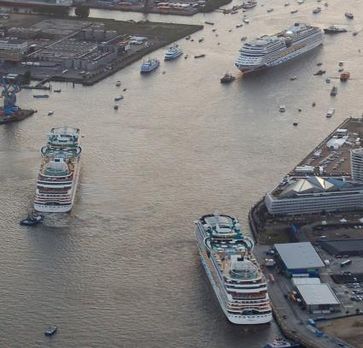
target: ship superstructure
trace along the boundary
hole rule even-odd
[[[236,67],[243,72],[250,72],[278,65],[284,63],[305,53],[315,48],[323,43],[323,34],[320,28],[311,26],[303,23],[295,23],[294,25],[281,32],[271,36],[265,35],[253,41],[245,43],[240,50],[240,53],[235,63]]]
[[[202,263],[222,309],[229,321],[235,324],[261,324],[270,322],[272,319],[272,312],[265,278],[257,262],[252,253],[254,244],[252,240],[242,234],[239,222],[236,218],[227,215],[217,214],[203,215],[199,220],[195,222],[196,226],[195,231]]]
[[[37,182],[36,194],[34,202],[34,210],[42,212],[67,212],[72,209],[79,178],[81,149],[80,144],[80,130],[76,128],[64,127],[60,128],[53,128],[48,137],[47,145],[41,148],[42,159]]]

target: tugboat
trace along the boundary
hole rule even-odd
[[[323,29],[324,31],[324,33],[329,34],[335,34],[340,33],[347,32],[347,29],[340,27],[339,27],[335,25],[332,25],[328,27]]]
[[[32,226],[38,224],[43,221],[44,217],[43,215],[33,214],[29,214],[27,218],[20,221],[20,225],[25,226]]]
[[[45,330],[44,335],[47,336],[53,336],[57,331],[57,327],[55,326],[50,326]]]
[[[220,82],[224,84],[229,83],[235,80],[235,78],[232,74],[227,72],[228,73],[225,73],[223,77],[220,80]]]
[[[333,86],[330,93],[330,96],[334,96],[334,98],[337,94],[337,87],[335,86]]]
[[[160,61],[157,59],[151,58],[153,59],[148,59],[142,63],[140,73],[142,74],[149,73],[157,69],[160,65]]]
[[[279,338],[275,338],[271,343],[266,344],[263,348],[295,348],[300,347],[300,344],[291,342],[288,341],[283,338],[277,337]]]
[[[349,19],[353,19],[354,17],[352,13],[350,12],[345,12],[345,17]]]

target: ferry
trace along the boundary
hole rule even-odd
[[[254,245],[253,241],[242,234],[240,225],[237,219],[228,215],[214,213],[202,216],[199,220],[195,221],[196,226],[195,231],[201,262],[222,309],[229,321],[234,324],[245,325],[262,324],[271,322],[272,318],[272,313],[271,306],[267,290],[267,284],[264,276],[257,262],[252,253]]]
[[[148,59],[142,63],[140,71],[140,73],[144,74],[145,73],[149,73],[157,69],[160,65],[160,61],[158,59],[150,58],[152,59]]]
[[[184,53],[178,45],[174,45],[170,47],[169,48],[165,53],[164,58],[165,61],[167,61],[173,60],[179,57]]]
[[[80,167],[80,156],[81,152],[80,141],[80,130],[76,128],[64,127],[60,128],[53,128],[49,134],[47,145],[41,148],[42,159],[37,181],[36,193],[34,203],[34,209],[39,212],[69,212],[72,208],[78,183]]]
[[[243,72],[250,72],[278,65],[284,63],[305,53],[323,44],[323,34],[320,28],[301,23],[295,23],[294,25],[281,32],[271,36],[265,35],[253,41],[244,43],[244,44],[240,50],[240,53],[235,63],[236,67]]]

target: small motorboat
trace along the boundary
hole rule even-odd
[[[338,64],[338,66],[342,67],[344,64],[343,60],[342,62],[341,60]]]
[[[342,72],[340,75],[340,81],[344,82],[348,80],[350,77],[350,73],[348,72]]]
[[[195,55],[194,58],[202,58],[206,56],[205,54],[201,54],[199,55]]]
[[[320,70],[322,69],[319,70],[315,73],[312,75],[316,76],[320,76],[326,73],[326,71],[324,70]]]
[[[333,86],[330,93],[330,96],[334,96],[334,98],[337,94],[337,90],[338,90],[336,86]]]
[[[294,14],[298,12],[298,10],[296,9],[289,12],[292,14]]]
[[[127,88],[123,88],[122,92],[123,90],[123,92],[127,91]]]
[[[205,21],[204,23],[210,25],[212,25],[213,27],[214,23],[214,22]]]
[[[54,113],[54,111],[49,111],[48,114],[48,116],[52,116]]]
[[[316,105],[316,103],[314,101],[312,104],[312,107],[315,107]]]
[[[326,116],[327,118],[331,118],[334,114],[335,112],[335,108],[331,108],[327,111]]]
[[[320,66],[324,64],[321,62],[319,62],[315,65]]]
[[[200,43],[204,41],[204,38],[203,37],[199,39],[198,42]]]
[[[349,19],[353,19],[354,17],[352,13],[350,12],[345,12],[345,17]]]
[[[246,16],[244,19],[243,17],[243,22],[247,24],[251,23],[250,22],[250,21]]]
[[[288,341],[281,337],[277,337],[279,338],[275,338],[271,343],[266,344],[263,348],[295,348],[300,347],[300,344]]]
[[[358,35],[359,32],[357,31],[355,31],[351,34],[354,36]]]
[[[290,80],[293,81],[297,79],[297,76],[294,76],[290,77]]]
[[[328,84],[332,81],[331,80],[330,78],[326,78],[325,82]]]
[[[228,73],[225,73],[223,77],[220,80],[220,82],[224,84],[229,83],[235,80],[235,76],[231,75],[233,74],[226,72]]]
[[[115,96],[114,101],[119,101],[123,99],[124,97],[121,95],[116,97]]]
[[[316,7],[318,8],[313,9],[312,13],[315,14],[317,14],[321,12],[321,8],[320,7]]]
[[[279,111],[282,113],[286,111],[286,109],[285,105],[280,105],[279,107]]]
[[[57,331],[57,327],[55,326],[50,326],[45,330],[44,335],[47,336],[53,336]]]
[[[242,3],[241,8],[244,9],[250,9],[255,7],[256,5],[257,7],[257,1],[253,0],[247,0],[247,1]]]
[[[121,85],[121,81],[117,81],[115,85],[116,87],[120,87]]]
[[[298,126],[298,124],[299,123],[295,122],[294,121],[293,126]]]
[[[286,7],[290,5],[290,4],[291,3],[287,2],[283,5]]]
[[[242,38],[241,36],[241,40],[242,42],[247,40],[247,36],[243,36]]]
[[[236,28],[240,28],[243,27],[243,24],[238,24],[237,23]]]
[[[38,224],[43,221],[44,217],[43,215],[33,214],[29,214],[27,218],[20,221],[20,225],[27,226],[32,226]]]
[[[54,89],[53,92],[56,93],[61,93],[61,89]]]
[[[191,36],[189,35],[185,37],[186,40],[190,40]]]
[[[269,8],[268,10],[267,8],[267,13],[270,13],[274,11],[274,9],[273,8]]]
[[[118,105],[114,105],[114,110],[118,110],[119,106],[118,108]]]

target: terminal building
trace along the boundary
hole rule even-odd
[[[285,243],[275,244],[274,247],[277,253],[277,259],[285,274],[290,277],[319,277],[319,270],[325,266],[323,262],[315,250],[310,242],[300,242],[298,243]]]
[[[273,191],[265,195],[265,204],[269,213],[273,215],[288,215],[309,214],[327,212],[361,209],[363,208],[363,181],[360,183],[346,180],[343,178],[325,178],[317,176],[310,176],[303,178],[294,178],[279,186]],[[362,175],[363,173],[363,159],[362,161]]]
[[[325,283],[317,284],[311,284],[302,284],[296,285],[297,292],[298,292],[307,310],[311,313],[331,313],[340,311],[341,307],[340,301],[338,299],[329,285]]]

